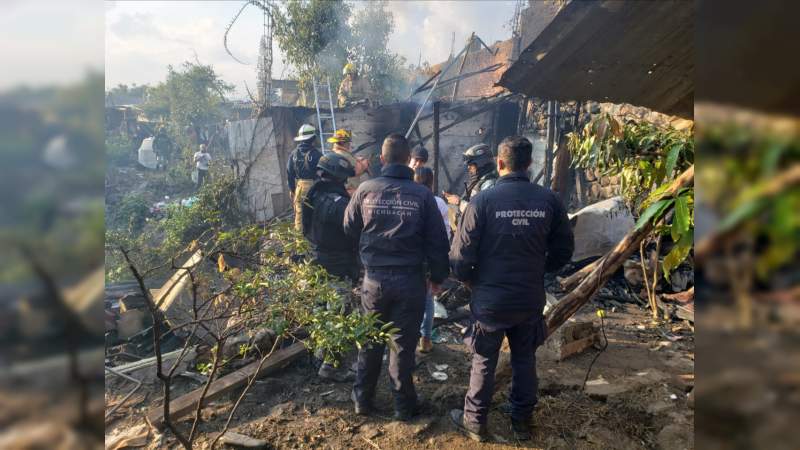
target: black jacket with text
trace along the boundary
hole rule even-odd
[[[472,283],[471,311],[477,320],[491,327],[510,327],[535,315],[541,316],[545,305],[544,273],[557,270],[570,260],[574,247],[573,233],[563,204],[555,193],[530,181],[524,172],[516,172],[499,178],[493,188],[482,191],[472,199],[466,209],[451,248],[450,263],[454,274],[458,279]]]
[[[427,264],[432,282],[440,283],[448,276],[448,240],[442,219],[432,192],[428,188],[413,181],[413,170],[404,165],[390,164],[383,168],[380,176],[362,183],[354,194],[347,208],[344,220],[344,231],[352,237],[358,239],[361,261],[366,268],[387,267],[422,267]]]

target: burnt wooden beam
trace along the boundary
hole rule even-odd
[[[297,342],[285,348],[276,351],[266,359],[259,369],[260,361],[256,361],[236,371],[226,375],[212,382],[205,396],[202,396],[204,388],[200,388],[175,399],[171,401],[169,417],[174,420],[194,411],[201,400],[206,403],[218,398],[235,389],[246,384],[251,377],[263,377],[285,367],[305,354],[307,350],[302,342]],[[163,406],[157,406],[150,409],[146,417],[152,425],[158,428],[162,427],[164,423]]]
[[[554,306],[545,318],[549,335],[590,300],[593,296],[622,265],[634,251],[638,250],[640,244],[652,231],[654,226],[652,221],[632,230],[618,243],[614,249],[602,258],[602,262],[571,291],[560,299],[559,303]],[[680,189],[692,185],[694,181],[694,166],[692,165],[677,178],[672,183],[668,189],[658,199],[673,197]]]

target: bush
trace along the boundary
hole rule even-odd
[[[106,136],[105,140],[106,150],[106,155],[109,163],[121,164],[130,163],[133,149],[133,143],[125,134],[113,134]]]
[[[143,195],[139,194],[128,194],[121,200],[113,219],[113,225],[118,228],[122,228],[130,233],[137,234],[141,231],[146,221],[146,218],[149,212],[149,206]]]
[[[246,219],[240,210],[237,191],[237,185],[234,179],[229,177],[220,177],[202,187],[198,193],[194,202],[190,206],[171,205],[167,212],[167,216],[161,225],[165,235],[165,247],[171,249],[178,249],[197,239],[205,232],[212,229],[224,230],[239,227]]]

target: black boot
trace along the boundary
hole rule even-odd
[[[394,416],[395,420],[406,422],[411,421],[415,417],[419,415],[421,411],[420,403],[416,401],[413,407],[397,407],[396,405]]]
[[[516,420],[512,418],[511,423],[513,433],[516,440],[523,441],[527,441],[531,439],[532,435],[532,426],[530,420]]]
[[[450,411],[449,416],[452,421],[460,431],[464,432],[468,437],[477,442],[485,442],[488,438],[488,433],[486,425],[478,425],[470,424],[464,421],[463,410],[454,409]]]
[[[359,402],[356,397],[355,392],[351,391],[351,399],[354,403],[354,410],[357,415],[365,416],[369,416],[374,412],[374,408],[372,404],[368,402]]]

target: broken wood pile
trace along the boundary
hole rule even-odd
[[[594,264],[594,269],[583,278],[574,289],[560,299],[559,303],[548,313],[546,319],[548,335],[552,334],[554,330],[563,324],[566,320],[577,312],[580,307],[587,303],[605,283],[639,247],[643,239],[652,232],[654,225],[650,221],[639,228],[633,230],[626,235],[611,252],[603,257]],[[673,182],[660,198],[666,198],[673,196],[681,189],[693,183],[694,179],[694,165],[673,181]]]

